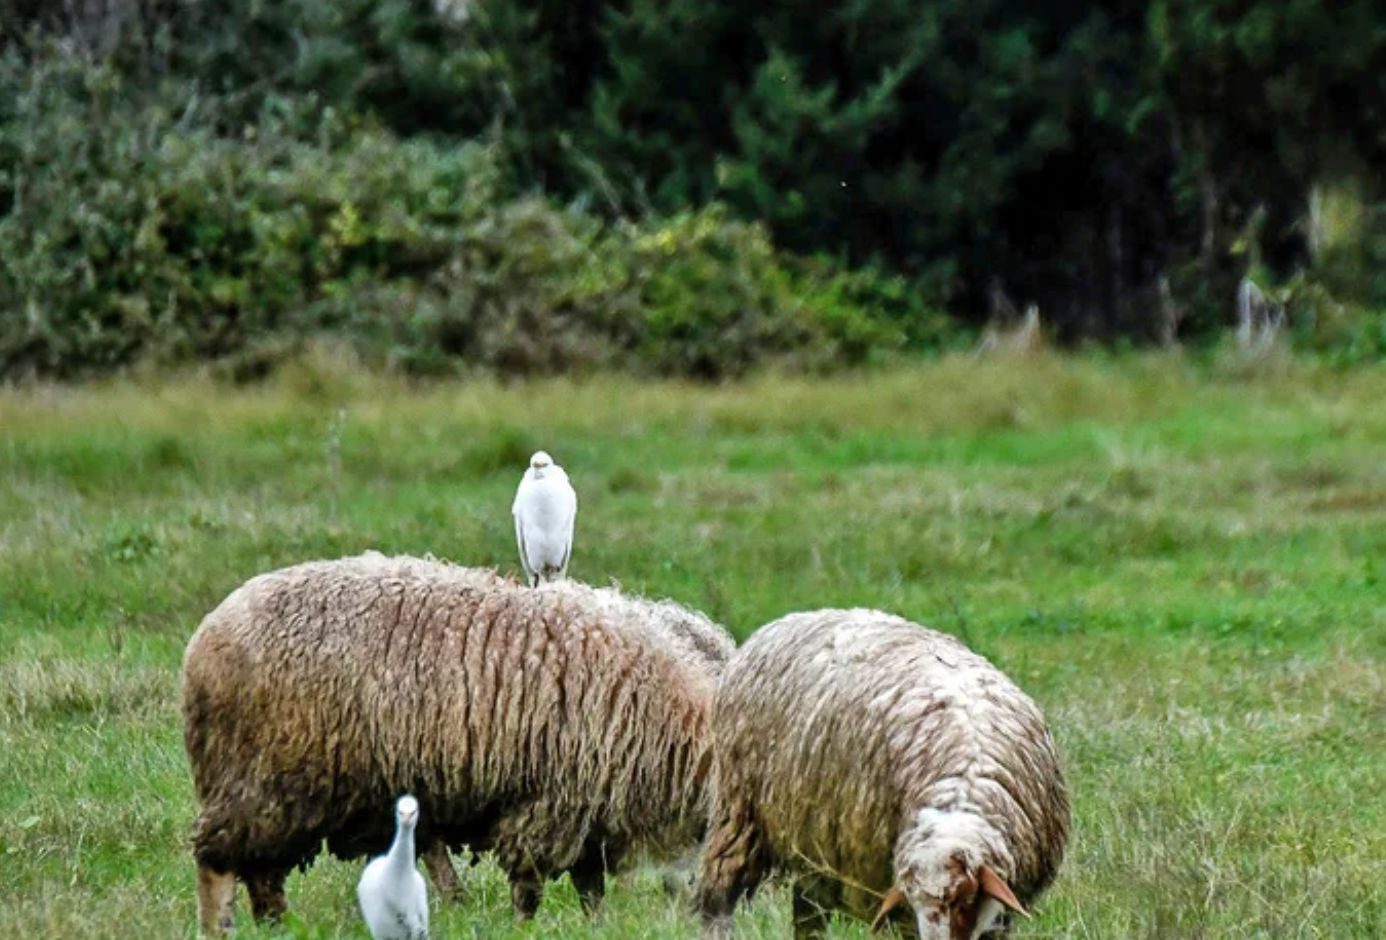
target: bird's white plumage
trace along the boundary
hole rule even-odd
[[[411,796],[402,796],[396,804],[396,833],[389,851],[369,862],[358,884],[358,898],[363,916],[374,940],[426,940],[428,933],[427,887],[416,865],[414,835],[419,816],[418,802]]]
[[[566,473],[545,451],[538,451],[531,457],[530,465],[519,483],[512,508],[521,563],[527,580],[531,585],[564,579],[572,548],[577,499]]]

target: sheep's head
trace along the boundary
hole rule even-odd
[[[993,927],[1006,909],[1029,916],[1004,879],[984,858],[990,854],[989,845],[995,837],[995,829],[971,813],[956,814],[925,810],[915,830],[905,835],[897,855],[897,880],[887,894],[873,922],[873,931],[882,927],[894,909],[907,902],[914,914],[921,940],[976,940]]]

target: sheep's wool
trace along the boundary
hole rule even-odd
[[[940,895],[948,890],[955,857],[970,868],[985,863],[1001,875],[1024,903],[1050,882],[1062,857],[1070,821],[1066,794],[1053,743],[1039,708],[1002,673],[955,639],[878,611],[826,610],[788,616],[755,632],[733,659],[724,677],[713,715],[718,793],[703,873],[705,915],[727,915],[727,896],[751,886],[772,866],[806,875],[818,901],[870,920],[904,869],[914,870],[916,889]]]
[[[249,883],[256,915],[283,912],[283,874],[311,860],[324,840],[333,853],[347,857],[383,850],[392,833],[380,806],[402,791],[417,795],[422,811],[418,840],[423,853],[441,843],[493,850],[513,880],[537,897],[537,883],[567,869],[600,883],[601,869],[635,846],[659,856],[693,844],[706,820],[711,756],[707,729],[720,663],[687,653],[686,644],[643,615],[647,601],[618,602],[580,584],[533,591],[489,572],[426,560],[368,555],[300,565],[252,578],[204,619],[185,654],[183,693],[186,744],[200,808],[195,830],[204,926],[228,927],[229,903],[223,872]]]

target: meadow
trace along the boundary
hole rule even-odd
[[[1330,371],[1286,360],[1246,370],[1169,355],[1078,359],[1044,354],[1012,360],[945,359],[855,377],[762,377],[720,387],[617,379],[409,386],[312,357],[262,385],[240,388],[195,378],[0,391],[0,938],[191,937],[196,922],[189,830],[194,810],[177,705],[181,651],[202,615],[249,576],[280,565],[377,548],[517,571],[508,505],[529,452],[542,446],[570,471],[581,501],[572,576],[697,605],[742,637],[781,613],[823,606],[882,607],[956,634],[1008,672],[1045,707],[1068,771],[1076,828],[1061,877],[1017,938],[1368,938],[1386,933],[1386,368]],[[696,937],[696,922],[647,875],[612,887],[602,918],[588,925],[567,882],[553,884],[535,922],[514,925],[503,879],[488,862],[469,870],[469,902],[434,910],[435,937]],[[291,919],[279,929],[251,930],[242,894],[240,937],[366,937],[353,899],[360,863],[325,860],[289,880]],[[737,918],[745,937],[786,936],[788,896],[771,888]],[[836,923],[833,937],[866,937],[864,926]]]

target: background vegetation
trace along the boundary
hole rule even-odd
[[[205,612],[248,576],[280,565],[374,548],[514,568],[508,501],[526,456],[543,445],[566,464],[583,496],[574,575],[700,605],[741,635],[789,609],[858,604],[887,608],[956,633],[1014,675],[1048,710],[1070,772],[1078,829],[1064,874],[1023,937],[1376,937],[1386,919],[1386,609],[1381,602],[1386,539],[1386,192],[1386,17],[1369,0],[1129,0],[1092,4],[976,0],[729,3],[725,0],[0,0],[0,937],[189,937],[194,918],[188,835],[193,806],[177,718],[177,671],[185,639]],[[606,918],[589,928],[568,887],[555,888],[535,925],[513,926],[499,873],[483,864],[467,906],[436,912],[440,936],[694,937],[694,923],[646,877],[614,891]],[[364,937],[351,898],[357,863],[324,862],[289,883],[295,918],[277,936]],[[1243,277],[1258,284],[1281,339],[1222,354]],[[775,890],[742,917],[747,937],[783,936],[787,899]],[[1063,360],[1035,338],[1124,350]]]
[[[0,393],[0,938],[187,938],[196,919],[189,839],[193,805],[176,704],[183,646],[201,616],[246,578],[276,566],[365,550],[424,553],[516,571],[508,501],[528,453],[542,444],[568,467],[582,500],[572,575],[701,606],[741,635],[788,610],[856,604],[887,608],[956,633],[1015,677],[1047,710],[1071,780],[1076,835],[1060,879],[1021,938],[1373,938],[1386,918],[1386,609],[1381,602],[1386,551],[1386,374],[1380,367],[1338,372],[1287,361],[1252,375],[1192,367],[1179,357],[952,359],[866,378],[767,378],[719,387],[628,381],[439,384],[424,392],[348,370],[319,355],[247,390],[197,382]],[[613,889],[607,918],[589,929],[567,884],[556,885],[533,926],[513,927],[500,874],[487,862],[466,907],[437,911],[438,937],[695,937],[695,926],[647,877]],[[278,937],[365,937],[352,900],[360,864],[327,862],[289,880],[295,919]],[[785,936],[788,897],[773,891],[742,917],[746,937]],[[839,925],[835,937],[866,937],[860,926]]]
[[[1286,312],[1296,343],[1341,361],[1378,357],[1386,347],[1386,18],[1372,1],[1134,0],[1101,4],[868,0],[835,5],[717,0],[73,0],[2,0],[0,17],[0,377],[85,375],[147,361],[213,360],[236,377],[259,376],[316,333],[339,335],[369,361],[404,372],[550,372],[604,368],[714,379],[763,363],[818,369],[967,341],[967,328],[1036,303],[1048,331],[1064,341],[1150,342],[1214,338],[1233,317],[1236,282],[1251,275]]]

